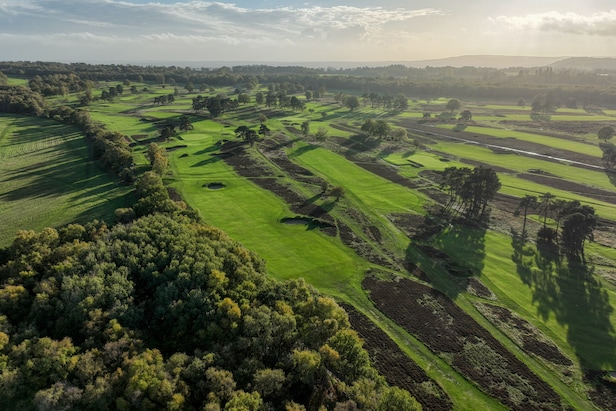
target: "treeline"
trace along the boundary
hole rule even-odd
[[[616,90],[613,86],[613,74],[566,70],[555,70],[550,68],[520,69],[515,75],[511,75],[511,70],[469,67],[428,67],[420,69],[396,65],[381,67],[346,69],[322,69],[293,66],[279,67],[257,65],[211,68],[204,68],[121,65],[93,65],[82,63],[5,62],[0,64],[0,71],[13,75],[29,76],[78,75],[81,81],[144,81],[165,84],[194,84],[203,89],[207,86],[228,86],[252,89],[257,84],[293,84],[307,90],[318,90],[322,87],[332,90],[352,91],[357,94],[376,93],[395,96],[399,93],[416,98],[428,99],[446,96],[469,99],[505,99],[516,101],[520,98],[531,99],[538,94],[555,93],[561,100],[576,99],[581,105],[616,106]]]
[[[98,222],[36,232],[20,231],[12,245],[0,252],[0,408],[7,411],[24,409],[251,410],[308,410],[327,409],[416,410],[421,408],[407,391],[389,387],[373,368],[359,338],[350,328],[346,314],[331,298],[324,297],[302,280],[275,282],[266,275],[264,261],[217,229],[206,226],[186,217],[157,214],[110,228]]]

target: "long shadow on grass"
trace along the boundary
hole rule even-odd
[[[614,328],[610,321],[610,316],[613,311],[608,294],[594,275],[594,267],[575,263],[567,264],[559,259],[554,247],[544,246],[535,247],[525,242],[517,233],[513,232],[512,246],[513,250],[512,260],[516,265],[518,277],[532,290],[532,300],[540,317],[545,321],[552,316],[567,329],[567,340],[584,368],[591,369],[614,369],[616,365],[616,337]]]
[[[213,164],[221,160],[221,157],[219,156],[211,156],[210,158],[200,161],[190,166],[191,168],[205,166],[211,164]]]
[[[7,172],[1,182],[9,182],[18,187],[0,196],[3,201],[18,201],[25,198],[41,198],[81,192],[94,189],[100,185],[99,178],[103,173],[92,160],[86,160],[76,157],[70,152],[71,146],[64,150],[60,144],[54,152],[54,165],[49,166],[45,163],[38,163],[26,168]],[[95,186],[92,181],[98,181]]]
[[[431,231],[428,236],[421,239],[416,238],[409,246],[406,251],[407,261],[416,261],[415,257],[419,251],[422,256],[420,260],[420,268],[427,274],[432,285],[453,299],[466,290],[468,278],[473,277],[480,277],[484,267],[485,249],[485,229],[482,225],[474,226],[458,222],[453,225],[436,225],[437,228]]]
[[[307,145],[299,148],[288,155],[288,158],[293,158],[298,157],[317,148],[318,148],[318,146],[312,145]]]
[[[351,155],[358,152],[364,152],[372,150],[377,148],[381,144],[381,140],[371,138],[365,135],[359,134],[352,136],[346,140],[342,145],[348,149],[347,154]]]

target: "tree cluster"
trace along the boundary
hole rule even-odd
[[[238,101],[219,95],[211,97],[200,95],[192,99],[192,107],[194,111],[199,112],[207,109],[212,117],[217,117],[228,111],[235,110],[239,107]]]
[[[584,248],[586,240],[592,240],[594,230],[597,224],[597,219],[594,208],[587,205],[583,205],[577,200],[568,201],[557,198],[549,192],[538,197],[527,195],[521,199],[515,214],[522,214],[524,219],[522,235],[526,236],[526,224],[528,211],[537,210],[543,221],[542,227],[537,232],[537,242],[541,244],[560,245],[560,253],[566,255],[570,261],[586,263]],[[548,217],[554,221],[555,227],[548,227]]]
[[[350,328],[346,313],[331,299],[322,296],[302,280],[275,282],[266,275],[264,261],[219,230],[182,217],[155,214],[110,229],[103,224],[71,225],[59,230],[46,229],[41,232],[20,231],[11,246],[0,252],[0,406],[7,411],[25,409],[216,410],[317,409],[321,406],[331,409],[417,410],[421,408],[408,392],[389,387],[373,368],[359,338]]]
[[[161,105],[165,105],[172,104],[175,100],[174,94],[169,94],[165,95],[159,96],[154,97],[153,102],[154,104]]]
[[[17,114],[33,116],[40,116],[44,114],[46,108],[46,104],[42,96],[38,93],[34,92],[27,88],[22,86],[0,86],[0,112],[12,113]]]
[[[33,76],[29,81],[28,85],[32,91],[42,94],[44,96],[65,95],[72,92],[83,92],[92,88],[92,83],[93,82],[81,79],[76,73],[70,73],[66,74],[52,74],[40,76],[38,75]]]
[[[463,213],[466,218],[479,220],[484,217],[487,207],[488,202],[494,198],[501,186],[499,179],[496,173],[493,169],[481,166],[473,169],[462,167],[448,167],[443,171],[441,187],[447,190],[450,196],[450,200],[446,207],[449,210],[457,210]]]

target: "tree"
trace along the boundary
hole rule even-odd
[[[408,99],[402,94],[398,94],[394,99],[393,105],[396,110],[405,111],[408,107]]]
[[[344,106],[350,109],[350,111],[355,111],[353,110],[361,105],[357,96],[347,96],[343,101]]]
[[[547,219],[551,209],[551,207],[555,200],[555,196],[550,193],[551,192],[546,192],[539,197],[538,207],[541,215],[543,218],[543,228],[545,229],[547,226]]]
[[[189,117],[185,115],[184,115],[180,117],[180,120],[179,129],[186,132],[190,130],[193,130],[194,128],[193,124],[191,122]]]
[[[481,218],[484,214],[488,203],[497,193],[501,186],[499,179],[496,173],[493,169],[481,166],[475,168],[465,180],[462,187],[462,198],[466,205],[466,211],[467,217],[474,218]]]
[[[311,121],[307,120],[301,123],[301,131],[303,135],[305,138],[309,135],[310,131],[310,122]]]
[[[367,119],[362,125],[360,129],[363,132],[369,136],[371,136],[375,127],[375,121],[372,119]]]
[[[261,92],[257,92],[255,96],[255,100],[256,104],[261,105],[265,103],[265,97],[263,93]]]
[[[246,93],[242,93],[238,95],[237,99],[238,103],[245,104],[250,103],[250,95]]]
[[[339,186],[335,186],[330,190],[329,195],[336,198],[336,202],[337,201],[342,197],[344,196],[345,191],[343,187]]]
[[[175,135],[175,125],[169,122],[168,121],[161,129],[159,133],[159,137],[163,140],[166,141],[170,138]]]
[[[258,134],[262,136],[263,138],[267,136],[269,134],[270,130],[266,125],[262,123],[259,127]]]
[[[453,113],[455,111],[460,109],[461,105],[460,101],[456,99],[451,99],[447,102],[446,107],[446,109],[450,111],[450,113]]]
[[[321,126],[315,135],[315,139],[318,141],[322,142],[326,140],[328,135],[328,131],[326,127]]]
[[[597,135],[598,137],[606,142],[614,136],[615,132],[614,128],[610,126],[604,126],[598,130]]]
[[[367,119],[361,127],[361,130],[369,136],[374,137],[381,139],[386,137],[392,129],[386,121],[381,119],[377,120]]]
[[[564,219],[562,227],[561,243],[569,259],[580,260],[584,264],[586,264],[584,249],[585,240],[589,239],[592,240],[594,228],[596,227],[597,221],[594,209],[589,206],[582,206],[579,210],[568,216]]]
[[[408,137],[406,129],[401,127],[397,127],[392,133],[392,137],[391,135],[392,140],[393,140],[397,142],[405,141]]]
[[[460,113],[460,115],[459,120],[464,121],[471,121],[472,119],[472,114],[469,110],[465,110]]]
[[[521,212],[523,215],[523,220],[522,237],[526,237],[526,232],[527,214],[529,209],[534,209],[537,205],[537,196],[525,195],[520,201],[517,208],[514,213],[517,217]]]
[[[380,139],[386,138],[389,133],[391,129],[390,125],[384,120],[379,119],[375,123],[374,128],[372,131],[374,136]]]

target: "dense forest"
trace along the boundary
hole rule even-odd
[[[408,392],[388,386],[372,367],[356,333],[350,329],[346,314],[332,299],[322,296],[302,280],[279,283],[267,278],[262,260],[218,230],[185,217],[157,214],[111,228],[98,222],[36,232],[20,231],[11,247],[4,249],[0,258],[0,404],[4,410],[30,409],[172,409],[241,410],[280,409],[298,410],[322,405],[339,409],[420,409]]]

